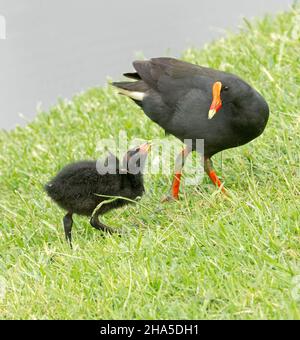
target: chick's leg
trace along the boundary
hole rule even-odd
[[[69,212],[68,215],[67,213],[63,219],[64,228],[66,241],[68,242],[71,248],[72,248],[72,234],[71,234],[73,222],[72,215],[73,214]]]

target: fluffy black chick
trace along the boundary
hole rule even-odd
[[[64,228],[66,240],[72,245],[71,233],[73,222],[73,214],[83,215],[91,217],[90,224],[95,228],[104,232],[113,233],[117,233],[116,230],[104,224],[99,220],[99,216],[111,210],[128,204],[130,201],[118,198],[104,204],[93,214],[95,210],[101,202],[110,200],[104,196],[115,197],[113,196],[123,197],[132,200],[142,196],[144,192],[143,171],[150,146],[149,142],[138,147],[128,151],[125,155],[121,166],[119,161],[114,155],[110,154],[104,162],[94,161],[81,161],[70,164],[63,168],[50,182],[45,185],[45,189],[48,195],[62,208],[68,212],[63,219]]]

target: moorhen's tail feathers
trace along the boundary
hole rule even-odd
[[[111,84],[118,88],[120,93],[129,97],[140,105],[144,98],[146,92],[151,89],[163,93],[165,92],[175,94],[175,98],[177,95],[177,91],[181,91],[187,88],[186,78],[197,73],[205,72],[207,69],[171,58],[164,57],[162,58],[153,58],[149,60],[142,60],[134,61],[133,66],[137,72],[123,74],[126,78],[137,80],[133,82],[126,81],[122,82],[115,82]]]
[[[158,67],[158,68],[154,67],[153,63],[151,58],[151,60],[144,60],[142,61],[140,60],[132,62],[135,69],[143,81],[148,84],[151,88],[156,88],[158,79],[161,75],[161,73],[162,69]]]
[[[124,73],[123,76],[127,78],[137,80],[141,80],[141,78],[139,74],[135,72],[136,73]]]
[[[135,101],[140,102],[143,100],[146,92],[149,88],[147,84],[144,81],[140,80],[139,81],[131,82],[113,82],[112,85],[118,88],[120,94],[122,94],[129,97]]]
[[[148,90],[149,90],[149,86],[143,81],[139,80],[141,81],[127,82],[112,82],[113,86],[117,87],[117,88],[129,91],[141,92],[144,93]]]

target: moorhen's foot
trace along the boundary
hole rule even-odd
[[[114,229],[114,235],[115,233],[118,237],[122,237],[130,234],[131,233],[127,230],[125,229],[127,228],[121,228],[119,229]]]
[[[179,197],[175,197],[171,195],[167,195],[165,196],[161,199],[161,203],[174,202],[175,202],[179,201]]]
[[[105,238],[111,235],[117,235],[119,237],[125,236],[126,234],[127,233],[122,230],[114,229],[110,228],[109,232],[108,230],[101,230],[100,229],[102,238]]]
[[[102,235],[105,236],[107,234],[116,234],[120,232],[116,229],[110,227],[106,225],[100,221],[99,220],[99,214],[97,214],[93,216],[92,217],[90,221],[91,226],[100,231],[104,234]]]
[[[221,191],[225,196],[226,197],[230,197],[230,195],[228,191],[227,192],[227,188],[226,190],[224,186],[222,186]]]

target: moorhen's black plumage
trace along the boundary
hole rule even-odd
[[[118,232],[99,221],[99,216],[111,210],[125,205],[131,202],[123,199],[117,199],[102,205],[96,213],[92,216],[93,212],[101,202],[110,200],[108,197],[102,197],[97,195],[124,197],[133,200],[143,195],[144,191],[143,176],[142,172],[144,167],[148,151],[150,147],[150,143],[145,143],[139,147],[128,151],[125,156],[121,166],[118,159],[111,154],[103,163],[95,161],[81,161],[68,165],[59,172],[49,183],[45,185],[45,189],[49,196],[62,208],[68,212],[63,220],[66,239],[71,243],[71,233],[73,221],[72,214],[91,216],[90,224],[95,228],[110,233]]]
[[[263,97],[254,89],[238,76],[209,68],[199,66],[171,58],[155,58],[148,61],[137,61],[133,63],[136,73],[126,73],[125,76],[136,81],[112,83],[118,88],[120,93],[131,98],[141,107],[148,117],[165,129],[167,133],[172,134],[183,141],[187,139],[192,140],[192,146],[185,149],[176,161],[175,177],[172,188],[172,196],[177,199],[183,162],[190,152],[195,150],[196,139],[204,139],[204,158],[205,170],[213,182],[224,190],[223,186],[213,170],[210,158],[217,153],[223,150],[239,146],[249,142],[260,135],[264,131],[269,115],[268,105]]]

